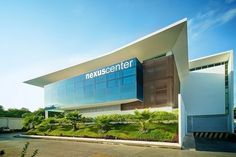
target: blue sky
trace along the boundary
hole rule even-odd
[[[232,49],[236,50],[236,0],[181,0],[183,1],[175,0],[118,0],[86,0],[82,1],[76,0],[40,0],[36,1],[26,0],[9,0],[5,1],[0,1],[0,70],[1,74],[0,81],[0,104],[6,108],[13,107],[17,108],[26,107],[33,110],[43,106],[43,89],[22,83],[23,81],[73,65],[77,64],[95,56],[103,54],[126,44],[132,41],[186,17],[188,18],[189,53],[189,59],[192,59],[219,52]]]

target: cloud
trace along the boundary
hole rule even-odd
[[[226,10],[222,8],[218,8],[216,9],[212,9],[205,12],[202,12],[198,13],[196,17],[190,19],[189,22],[189,33],[190,33],[192,38],[196,38],[197,37],[204,32],[215,27],[217,27],[219,26],[227,23],[236,17],[236,8],[231,8]]]
[[[236,8],[232,9],[228,11],[222,16],[220,20],[222,24],[226,23],[232,19],[236,16]]]
[[[228,4],[230,4],[236,1],[236,0],[226,0],[224,1]]]

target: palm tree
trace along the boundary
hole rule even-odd
[[[77,122],[84,120],[83,119],[81,112],[80,114],[78,110],[74,110],[76,111],[71,111],[66,113],[65,116],[66,120],[67,120],[72,124],[74,132],[75,131],[78,129],[77,126]]]
[[[28,129],[34,129],[36,125],[40,124],[43,120],[44,118],[44,117],[39,115],[35,115],[34,113],[27,113],[23,115],[23,119],[24,117],[23,121],[24,127]]]
[[[139,129],[141,132],[145,132],[144,133],[149,131],[148,128],[148,124],[149,124],[153,121],[155,116],[154,112],[150,112],[149,110],[145,110],[141,112],[140,113],[137,109],[134,113],[134,119],[139,125]]]
[[[99,131],[103,133],[109,131],[110,127],[111,124],[110,124],[112,120],[111,119],[108,115],[100,115],[102,116],[97,116],[95,119],[95,124],[98,129],[98,131]]]

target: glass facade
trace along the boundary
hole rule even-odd
[[[57,107],[79,107],[88,105],[90,106],[94,104],[101,103],[105,103],[115,101],[119,101],[131,99],[143,99],[142,78],[142,66],[140,62],[135,58],[129,60],[106,67],[98,69],[94,71],[71,78],[53,83],[45,86],[45,103],[46,107],[54,106]]]

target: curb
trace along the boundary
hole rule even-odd
[[[160,142],[155,142],[149,141],[151,142],[145,141],[141,141],[123,140],[115,140],[105,139],[91,138],[87,138],[71,137],[67,137],[51,136],[47,136],[29,135],[23,135],[21,134],[16,137],[28,138],[37,139],[60,140],[74,141],[81,142],[96,143],[113,144],[121,144],[135,146],[151,147],[168,148],[177,149],[181,149],[181,147],[178,143]]]

